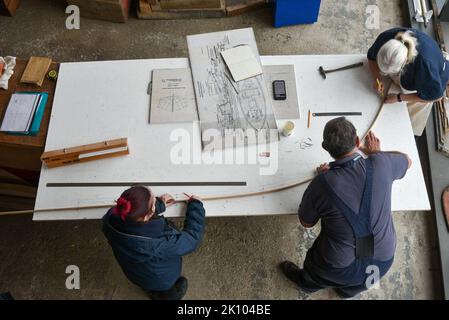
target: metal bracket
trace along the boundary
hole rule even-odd
[[[417,22],[424,23],[424,27],[425,25],[426,29],[429,22],[433,15],[433,10],[428,10],[426,0],[413,0],[414,10],[414,18]]]

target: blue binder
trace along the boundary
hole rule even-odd
[[[39,104],[36,108],[34,116],[28,132],[26,133],[9,132],[6,134],[11,135],[16,135],[35,136],[39,133],[40,127],[45,110],[46,105],[48,98],[48,93],[46,92],[18,92],[16,93],[23,94],[39,94],[40,96],[40,100]]]

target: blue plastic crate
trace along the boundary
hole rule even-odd
[[[312,24],[318,21],[319,12],[320,8],[321,0],[276,0],[275,5],[275,18],[274,27],[280,27],[289,25],[300,24]]]

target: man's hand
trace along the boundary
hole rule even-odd
[[[380,140],[370,131],[366,137],[364,141],[364,146],[359,149],[367,155],[377,153],[381,151]]]
[[[169,194],[163,194],[160,198],[164,203],[166,207],[170,207],[171,205],[175,204],[175,200],[174,197]]]
[[[328,163],[323,163],[325,164],[321,164],[318,168],[317,166],[316,171],[317,174],[324,173],[330,170],[330,167]]]

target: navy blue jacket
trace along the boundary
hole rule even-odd
[[[426,34],[416,29],[404,28],[393,28],[380,34],[373,45],[368,52],[368,59],[376,61],[378,53],[383,45],[390,40],[395,38],[399,32],[408,31],[412,31],[418,42],[417,50],[419,54],[412,63],[406,65],[401,75],[400,81],[403,88],[410,91],[417,91],[417,95],[422,99],[428,101],[439,99],[444,95],[449,78],[449,64],[443,55],[441,50],[436,42]]]
[[[205,211],[203,205],[200,201],[194,200],[188,204],[183,231],[179,230],[167,220],[163,217],[157,218],[159,223],[163,223],[163,226],[158,234],[151,237],[130,234],[121,232],[112,226],[110,222],[112,211],[110,209],[103,218],[103,232],[112,248],[114,254],[123,271],[129,280],[146,291],[164,291],[170,289],[181,275],[182,263],[182,256],[194,251],[200,243],[204,232],[205,218]],[[151,219],[148,223],[153,223]]]

